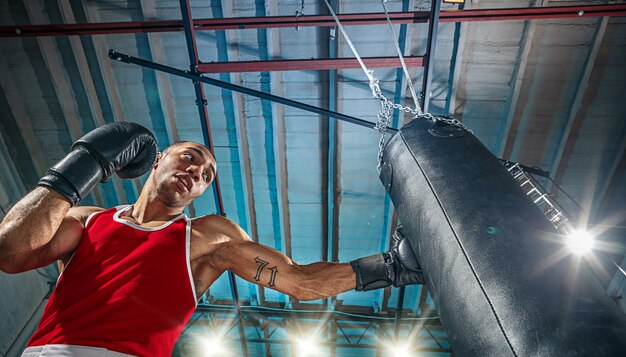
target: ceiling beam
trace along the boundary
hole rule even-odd
[[[113,118],[116,122],[123,121],[125,118],[121,101],[117,88],[117,84],[110,61],[107,57],[108,46],[104,36],[93,36],[89,38],[94,46],[95,54],[104,84],[105,91],[113,114]],[[99,22],[100,20],[95,3],[93,2],[83,2],[83,9],[85,17],[89,22]],[[140,179],[137,178],[132,181],[133,183],[132,187],[134,196],[137,198],[142,187]]]
[[[12,204],[20,200],[23,196],[27,194],[27,190],[20,176],[17,168],[15,165],[14,158],[12,158],[1,134],[0,137],[0,165],[2,185],[0,185],[0,209],[2,210],[0,220],[2,219]]]
[[[502,154],[501,157],[505,157],[509,160],[520,161],[520,154],[523,150],[524,141],[522,134],[526,132],[530,119],[533,114],[534,106],[532,99],[536,98],[541,75],[536,69],[532,74],[532,78],[528,79],[529,84],[525,94],[526,102],[522,103],[519,119],[515,120],[516,110],[513,106],[517,108],[519,104],[521,87],[524,79],[518,70],[524,69],[524,76],[530,51],[534,40],[534,36],[537,24],[535,20],[526,23],[523,41],[524,41],[521,50],[520,66],[515,69],[514,79],[519,81],[516,85],[521,86],[517,93],[512,91],[507,114],[513,117],[508,117],[502,125],[509,128],[506,132],[502,132],[501,149]],[[535,9],[544,9],[540,7],[550,0],[535,0],[540,2],[540,6]],[[514,121],[517,127],[512,129]]]
[[[596,187],[594,198],[590,213],[590,222],[598,222],[598,215],[611,185],[621,160],[626,152],[626,125],[624,125],[620,135],[616,136],[618,145],[618,149],[610,155],[608,169],[599,181],[601,185],[599,189]]]
[[[177,119],[176,112],[174,107],[172,90],[170,84],[169,78],[165,73],[156,71],[157,88],[159,93],[159,99],[161,104],[161,108],[165,117],[166,130],[168,135],[169,142],[173,143],[180,140],[177,127]],[[161,39],[161,34],[157,33],[148,33],[148,41],[151,55],[154,61],[162,63],[166,61],[163,49],[163,45]],[[157,18],[156,8],[156,4],[155,0],[140,0],[141,11],[144,19],[150,19]]]
[[[499,145],[495,154],[502,159],[508,143],[511,138],[511,126],[515,117],[516,110],[527,64],[530,51],[533,43],[536,26],[536,21],[529,20],[524,22],[524,29],[520,41],[520,46],[518,52],[518,61],[516,62],[511,81],[513,90],[510,93],[507,103],[507,110],[506,119],[500,123],[499,138]],[[540,0],[539,6],[543,6],[547,0]],[[531,0],[531,7],[535,6],[536,0]]]
[[[96,91],[94,82],[87,60],[83,46],[79,37],[71,35],[68,39],[70,43],[82,82],[86,92],[86,95],[90,110],[97,126],[101,126],[106,124],[98,96]],[[69,2],[62,0],[57,1],[63,22],[68,23],[75,23],[76,21]],[[129,201],[121,181],[115,174],[111,178],[117,199],[119,203],[125,204]]]
[[[602,43],[607,26],[609,17],[599,19],[592,40],[591,38],[589,49],[581,75],[576,87],[576,92],[568,110],[568,118],[558,127],[565,129],[560,129],[558,139],[559,145],[557,150],[552,158],[548,171],[553,179],[557,178],[558,171],[568,143],[571,138],[570,134],[575,123],[582,104],[583,98],[587,88],[591,74],[594,68],[599,49]],[[549,193],[553,186],[552,182],[548,182],[546,189]]]
[[[626,4],[614,4],[610,5],[564,6],[534,8],[511,8],[441,11],[440,22],[493,21],[566,18],[609,16],[626,16]],[[27,25],[18,25],[0,26],[0,37],[54,36],[67,35],[85,35],[148,32],[179,32],[185,30],[182,20],[158,20],[156,21],[130,22],[117,22],[77,24]],[[194,30],[198,31],[219,30],[239,30],[243,29],[299,27],[314,26],[335,26],[335,22],[331,15],[312,15],[296,17],[291,15],[288,16],[224,18],[220,19],[193,19]],[[387,20],[384,13],[367,13],[365,14],[338,14],[338,17],[344,26],[357,25],[379,25],[386,24]],[[425,11],[414,11],[416,12],[389,13],[391,22],[397,24],[427,23],[429,13]]]
[[[43,155],[42,151],[37,142],[34,130],[31,124],[31,119],[26,109],[24,102],[13,75],[16,72],[11,70],[4,54],[0,54],[0,71],[3,75],[0,75],[0,85],[6,97],[7,101],[25,145],[32,160],[38,175],[42,175],[48,170],[48,165],[46,160]]]
[[[301,59],[279,60],[257,61],[225,62],[217,62],[203,63],[198,66],[200,72],[204,73],[243,72],[264,72],[281,71],[314,70],[348,69],[361,68],[357,58],[328,58],[326,59]],[[400,68],[402,65],[398,57],[365,57],[361,59],[368,68]],[[407,67],[418,67],[422,66],[423,60],[423,56],[406,56],[405,61]],[[279,29],[271,29],[272,33]],[[280,56],[273,56],[273,58],[280,58]]]
[[[181,140],[177,128],[177,118],[175,108],[173,101],[173,95],[168,76],[164,72],[155,71],[155,75],[157,83],[157,88],[162,111],[165,118],[165,128],[167,135],[170,144]],[[153,59],[158,62],[165,62],[165,56],[163,50],[163,46],[160,33],[148,33],[147,37],[151,55]],[[157,18],[156,9],[156,4],[154,0],[140,0],[140,4],[142,15],[145,19]],[[193,201],[187,207],[191,217],[196,217],[196,211]]]
[[[80,138],[83,132],[78,115],[79,111],[76,99],[72,89],[68,74],[63,64],[61,55],[53,38],[36,38],[43,58],[49,73],[67,127],[69,131],[70,137],[73,143]],[[40,3],[26,0],[23,2],[28,16],[31,22],[46,23],[49,21]],[[92,190],[97,204],[103,207],[103,203],[100,191],[101,185],[94,190]]]

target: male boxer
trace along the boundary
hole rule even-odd
[[[125,356],[170,356],[176,340],[195,309],[197,300],[226,269],[249,281],[304,300],[324,298],[352,289],[365,290],[423,282],[422,272],[407,241],[397,234],[389,252],[359,259],[347,264],[320,262],[301,266],[274,249],[253,242],[237,224],[220,215],[208,215],[191,220],[183,214],[183,209],[208,188],[216,174],[215,158],[206,146],[191,142],[176,143],[157,154],[155,139],[149,131],[137,124],[123,122],[106,125],[90,132],[72,146],[72,151],[40,180],[38,186],[11,209],[0,226],[0,269],[11,274],[45,266],[60,259],[63,271],[44,311],[42,319],[23,356]],[[109,208],[75,206],[98,182],[105,181],[114,173],[123,178],[138,177],[149,169],[153,169],[134,205]]]

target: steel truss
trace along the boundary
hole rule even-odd
[[[441,22],[494,21],[511,20],[520,20],[612,16],[626,16],[626,4],[603,4],[603,5],[514,8],[464,10],[447,10],[441,12]],[[179,32],[184,30],[184,23],[180,20],[156,20],[152,21],[63,24],[27,25],[16,25],[0,26],[0,37],[58,36],[67,35],[87,35],[156,32]],[[229,30],[318,26],[336,26],[333,18],[328,15],[306,15],[302,16],[283,16],[249,17],[209,19],[193,19],[193,26],[196,31]],[[386,24],[387,20],[384,13],[368,13],[366,14],[339,14],[338,17],[344,26],[357,25],[375,25]],[[389,13],[392,23],[399,24],[426,23],[429,18],[429,11],[417,11],[413,12],[395,12]]]
[[[241,306],[241,312],[248,335],[246,339],[248,345],[257,343],[286,345],[292,349],[297,348],[291,334],[315,334],[318,346],[337,348],[343,347],[368,349],[383,352],[387,346],[408,341],[413,347],[412,351],[448,353],[452,352],[444,329],[438,317],[431,315],[418,316],[407,312],[400,323],[393,317],[384,317],[378,314],[357,314],[333,310],[291,310],[268,308],[257,306]],[[223,342],[231,347],[237,343],[238,336],[232,334],[235,326],[235,312],[229,305],[199,305],[197,309],[182,335],[179,343],[183,351],[189,353],[196,352],[203,348],[200,336],[218,334]],[[399,337],[395,335],[394,331],[400,331]]]

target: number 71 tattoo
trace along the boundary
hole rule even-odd
[[[255,258],[255,262],[260,265],[257,269],[256,275],[254,277],[255,281],[260,281],[260,277],[263,270],[269,263],[261,259],[258,256]],[[277,266],[274,266],[267,269],[271,271],[271,273],[269,282],[269,286],[274,287],[275,285],[275,279],[278,272]]]

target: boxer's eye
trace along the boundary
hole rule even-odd
[[[189,154],[184,154],[184,156],[192,162],[194,161],[194,159],[193,155]]]

